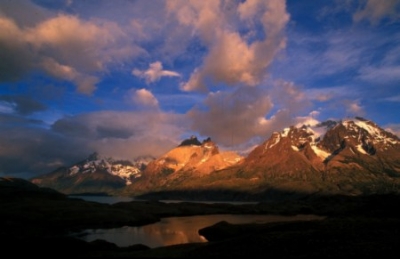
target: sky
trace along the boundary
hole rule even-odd
[[[93,152],[119,159],[132,159],[145,155],[160,156],[178,145],[193,134],[201,140],[210,137],[222,150],[234,150],[244,155],[270,137],[272,133],[292,125],[313,124],[330,119],[337,120],[360,116],[373,121],[383,128],[400,135],[400,0],[339,0],[325,1],[301,0],[101,0],[0,0],[0,176],[30,178],[83,160]]]

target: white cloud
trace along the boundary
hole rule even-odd
[[[221,24],[223,21],[223,14],[220,9],[221,4],[220,0],[209,1],[195,0],[185,0],[181,1],[168,1],[166,4],[166,9],[169,15],[174,15],[181,25],[194,27],[200,35],[203,40],[208,43],[213,42],[215,35],[219,33]]]
[[[264,29],[265,38],[260,38],[249,43],[244,36],[239,33],[239,28],[232,24],[227,23],[230,21],[224,11],[223,6],[220,1],[190,1],[180,2],[172,1],[166,6],[170,13],[175,15],[177,19],[182,25],[191,26],[198,32],[200,37],[203,42],[210,50],[204,60],[203,64],[194,71],[187,82],[181,86],[182,90],[189,91],[200,90],[207,90],[206,81],[210,79],[218,83],[225,83],[231,85],[241,84],[249,86],[253,86],[259,84],[264,77],[270,64],[278,52],[285,47],[286,40],[284,34],[284,29],[289,18],[284,1],[248,1],[236,6],[239,16],[247,22],[247,26],[251,29],[255,26],[262,26]]]
[[[301,127],[303,125],[314,126],[321,122],[315,118],[315,112],[316,111],[312,112],[307,116],[300,116],[295,119],[296,121],[296,127]],[[319,113],[318,111],[317,113]]]
[[[30,26],[19,26],[13,19],[0,15],[0,58],[0,69],[0,80],[6,80],[17,79],[35,69],[39,69],[54,77],[73,82],[77,87],[78,91],[85,94],[91,94],[96,88],[96,84],[100,80],[97,73],[106,71],[108,65],[128,59],[140,54],[142,50],[136,44],[128,45],[129,40],[126,35],[116,23],[103,20],[82,20],[76,16],[61,14],[51,17]]]
[[[135,68],[132,72],[132,74],[138,77],[145,78],[146,82],[146,83],[150,83],[158,81],[162,77],[180,77],[180,74],[176,72],[168,70],[163,70],[163,67],[161,62],[160,61],[156,61],[156,62],[150,64],[148,69],[144,71],[139,70]]]
[[[149,90],[142,88],[143,89],[135,90],[132,94],[132,98],[135,103],[140,106],[151,107],[158,107],[158,101],[155,97]]]

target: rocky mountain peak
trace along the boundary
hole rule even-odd
[[[330,171],[348,171],[355,170],[391,172],[391,174],[400,175],[399,159],[400,155],[400,142],[399,138],[391,133],[386,131],[373,122],[364,118],[356,117],[353,119],[348,119],[336,121],[331,120],[314,125],[310,125],[292,126],[284,129],[280,132],[275,132],[261,145],[256,148],[249,154],[245,160],[245,164],[247,168],[256,167],[262,168],[267,172],[269,167],[275,166],[277,171],[292,171],[293,164],[298,172],[306,172],[317,171],[321,172]]]
[[[130,160],[124,159],[117,159],[110,157],[101,156],[99,153],[95,152],[96,153],[91,154],[87,159],[68,168],[69,175],[94,173],[99,172],[104,172],[114,176],[117,176],[125,181],[126,185],[130,185],[134,179],[141,177],[142,171],[146,168],[147,164],[154,160],[155,158],[151,156],[142,156],[135,159]]]
[[[359,152],[365,153],[373,156],[377,150],[384,150],[389,149],[396,145],[400,144],[399,138],[393,134],[382,129],[375,123],[369,120],[359,117],[353,119],[349,119],[338,121],[329,120],[312,126],[309,125],[293,126],[286,128],[280,132],[274,132],[264,145],[265,149],[270,149],[280,143],[288,145],[294,150],[299,151],[308,143],[316,152],[325,157],[329,153],[337,152],[347,146],[351,145]]]
[[[193,145],[200,146],[201,144],[201,143],[197,138],[197,137],[193,135],[188,139],[186,139],[182,141],[180,145],[178,145],[178,147],[181,146],[188,146]]]
[[[189,146],[193,145],[196,146],[201,146],[206,144],[207,143],[212,143],[211,138],[209,137],[205,139],[204,139],[201,143],[195,135],[192,135],[191,137],[182,141],[178,146],[178,147],[185,146]]]
[[[86,160],[89,161],[95,161],[100,159],[100,157],[99,153],[95,152],[91,154],[90,154]]]
[[[262,192],[268,189],[286,192],[310,193],[333,192],[354,194],[379,190],[387,191],[400,176],[400,139],[392,133],[386,131],[373,122],[359,116],[351,119],[330,120],[313,125],[298,125],[288,127],[274,133],[244,158],[231,151],[220,151],[217,145],[209,138],[201,141],[195,136],[185,139],[177,146],[156,159],[141,158],[141,165],[146,164],[145,168],[139,168],[135,162],[108,158],[96,153],[90,155],[86,160],[35,181],[45,186],[51,186],[58,182],[57,188],[62,189],[73,181],[74,185],[68,192],[87,191],[96,184],[96,188],[122,188],[127,193],[155,191],[197,190],[206,188],[226,190],[226,189]]]

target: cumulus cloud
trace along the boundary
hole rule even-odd
[[[12,81],[18,79],[32,69],[33,65],[34,57],[34,53],[30,52],[27,47],[27,43],[24,39],[23,34],[15,23],[15,22],[7,18],[0,15],[0,81]]]
[[[377,24],[380,20],[384,18],[388,18],[392,20],[396,20],[400,18],[400,1],[396,0],[387,0],[383,1],[379,0],[369,0],[363,1],[363,5],[353,16],[353,20],[357,22],[365,19],[370,21],[373,24]]]
[[[54,123],[50,129],[43,127],[43,122],[37,120],[27,119],[21,116],[0,113],[0,134],[7,137],[0,138],[0,175],[12,175],[22,177],[29,177],[50,172],[60,166],[67,166],[83,159],[93,152],[96,152],[119,159],[132,159],[142,155],[148,155],[159,156],[176,146],[181,142],[180,136],[184,133],[187,128],[184,115],[180,115],[158,112],[125,112],[103,111],[70,116],[61,118]]]
[[[296,117],[300,115],[309,107],[310,103],[300,88],[291,82],[277,81],[270,87],[273,89],[266,91],[266,89],[241,87],[232,92],[220,92],[210,93],[204,102],[204,107],[194,107],[188,114],[192,122],[192,128],[197,130],[201,135],[210,137],[223,145],[228,146],[240,145],[247,142],[249,143],[255,138],[265,139],[274,131],[283,129],[289,125],[293,125],[297,122]]]
[[[227,22],[232,20],[227,15],[221,1],[197,1],[194,0],[181,2],[175,1],[168,2],[167,9],[183,25],[192,27],[197,31],[202,42],[208,47],[209,51],[202,65],[193,71],[188,81],[181,86],[183,91],[207,90],[206,81],[211,80],[217,83],[225,83],[231,85],[241,84],[249,86],[254,86],[260,83],[266,74],[266,70],[278,52],[285,47],[286,41],[284,34],[284,29],[289,18],[284,1],[247,1],[236,6],[237,13],[242,21],[248,26],[247,30],[252,30],[254,26],[261,25],[264,29],[264,36],[249,42],[247,41],[246,36],[240,34],[238,28],[234,25]]]
[[[129,41],[125,34],[117,24],[109,21],[93,20],[84,20],[72,15],[60,14],[50,17],[35,24],[21,26],[15,20],[0,14],[0,81],[7,81],[16,80],[36,69],[41,70],[54,77],[72,82],[77,85],[77,91],[86,94],[91,94],[96,88],[96,84],[100,80],[97,73],[106,71],[109,64],[133,57],[141,52],[140,48],[135,45],[126,48]]]
[[[300,127],[304,125],[313,126],[314,126],[321,122],[316,118],[320,115],[320,112],[315,110],[313,111],[312,111],[306,116],[299,116],[295,118],[296,123],[295,127]]]
[[[185,125],[183,115],[179,115],[159,112],[123,112],[103,111],[63,118],[54,123],[52,129],[62,135],[81,140],[85,146],[106,155],[123,158],[133,158],[142,155],[152,155],[157,156],[162,154],[172,148],[180,142],[179,138],[186,126]]]
[[[136,69],[135,68],[132,72],[133,75],[142,78],[146,79],[146,83],[150,83],[158,81],[162,77],[180,77],[180,74],[176,72],[168,70],[163,70],[163,67],[161,62],[160,61],[156,61],[156,62],[150,64],[148,69],[144,71]]]
[[[182,89],[186,91],[201,90],[206,90],[207,88],[205,82],[206,78],[210,77],[217,82],[223,82],[232,85],[240,83],[253,86],[259,83],[260,78],[264,71],[258,67],[255,58],[255,53],[253,48],[249,47],[245,41],[241,37],[238,33],[223,32],[216,43],[214,44],[205,60],[202,68],[194,71],[190,77],[189,81],[182,86]]]
[[[259,121],[270,111],[273,105],[268,95],[255,88],[247,89],[241,88],[236,91],[231,93],[223,92],[210,93],[204,102],[207,109],[204,111],[201,107],[192,109],[188,114],[192,121],[192,128],[200,132],[201,135],[208,136],[215,140],[219,143],[227,145],[234,144],[239,144],[247,140],[256,135],[264,134],[265,128]]]
[[[88,155],[89,149],[85,146],[73,139],[60,135],[43,128],[43,122],[36,120],[28,119],[21,116],[0,114],[0,135],[5,137],[0,138],[0,174],[5,175],[12,175],[16,177],[29,178],[38,174],[42,174],[50,172],[60,166],[81,160],[84,157]]]
[[[158,107],[158,101],[156,98],[149,90],[143,88],[141,89],[135,90],[131,90],[130,92],[132,99],[136,105],[147,107],[151,107],[155,108]]]

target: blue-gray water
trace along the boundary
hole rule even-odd
[[[77,198],[82,199],[88,201],[92,201],[102,203],[112,204],[120,202],[127,202],[135,200],[134,198],[127,197],[123,197],[105,196],[95,196],[77,195],[71,195],[70,198]]]
[[[75,195],[71,195],[70,198],[77,198],[82,199],[88,201],[92,201],[102,203],[112,204],[120,202],[127,202],[137,200],[137,199],[129,197],[125,197],[107,196],[97,196]],[[208,203],[220,203],[241,204],[255,204],[258,202],[235,202],[237,201],[232,202],[222,201],[224,202],[214,201],[191,201],[189,202]],[[183,202],[180,200],[160,200],[160,202],[170,203],[179,202]]]

